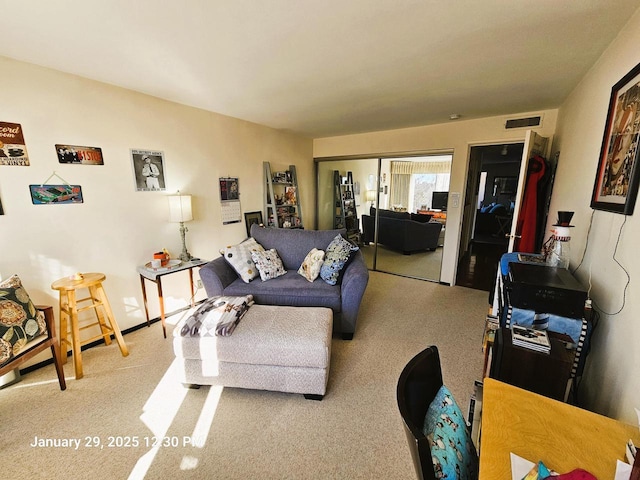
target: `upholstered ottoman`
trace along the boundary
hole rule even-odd
[[[332,310],[324,307],[300,307],[252,305],[230,336],[218,336],[202,332],[197,336],[181,336],[182,322],[174,328],[173,343],[179,379],[182,383],[196,385],[213,385],[304,394],[305,398],[321,400],[325,394],[330,364],[332,328]]]

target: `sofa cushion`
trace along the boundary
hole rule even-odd
[[[251,253],[252,258],[260,274],[262,281],[266,281],[284,275],[286,271],[283,266],[282,262],[276,250],[274,249],[270,249],[266,251],[253,250]]]
[[[253,294],[256,304],[269,305],[302,306],[319,306],[331,308],[336,313],[341,311],[342,307],[341,289],[339,285],[330,285],[323,281],[315,281],[311,286],[307,280],[300,275],[294,269],[284,275],[266,282],[253,282],[247,284],[237,279],[224,289],[224,295],[242,295]]]
[[[431,220],[432,216],[433,215],[427,214],[417,214],[411,213],[410,215],[410,219],[421,223],[427,223]]]
[[[250,238],[237,245],[227,246],[222,253],[225,259],[243,281],[248,283],[253,279],[257,277],[259,273],[253,260],[251,254],[252,251],[264,251],[264,249],[254,238],[250,237]]]
[[[380,209],[379,212],[379,218],[391,218],[407,220],[411,219],[411,214],[408,212],[397,212],[392,210]],[[375,217],[376,213],[376,207],[370,207],[370,215]]]
[[[18,275],[14,275],[0,283],[0,366],[9,362],[12,358],[20,353],[33,341],[41,341],[37,338],[48,332],[46,326],[43,313],[36,309],[27,292],[24,288]]]
[[[313,282],[318,276],[324,260],[325,254],[324,250],[318,250],[317,248],[313,248],[307,255],[305,259],[299,269],[298,268],[298,273],[308,280],[309,282]]]
[[[336,285],[339,281],[341,273],[353,255],[359,248],[351,243],[340,235],[336,235],[327,248],[325,254],[325,258],[320,271],[321,278],[327,283],[331,285]]]
[[[347,231],[343,229],[337,230],[305,230],[299,229],[265,228],[255,224],[251,226],[251,234],[256,240],[260,244],[266,249],[276,249],[282,260],[285,269],[297,271],[308,253],[314,247],[320,250],[326,250],[326,248],[337,234],[343,234]]]

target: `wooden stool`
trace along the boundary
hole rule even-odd
[[[111,344],[111,333],[116,337],[122,356],[127,356],[129,353],[103,288],[102,283],[106,277],[103,273],[85,273],[76,278],[75,276],[62,278],[52,283],[51,288],[60,292],[59,306],[60,310],[60,345],[63,363],[66,363],[68,347],[72,347],[76,379],[82,378],[83,374],[81,350],[82,345],[96,340],[102,337],[106,345]],[[97,321],[82,327],[78,324],[78,313],[89,309],[95,309]],[[80,330],[84,330],[92,327],[97,324],[99,325],[102,333],[89,339],[80,340]],[[88,288],[91,296],[81,299],[76,299],[76,289]],[[92,301],[90,305],[78,308],[78,302]],[[68,322],[71,327],[71,343],[68,339]],[[107,324],[104,315],[98,307],[102,307],[106,316]]]

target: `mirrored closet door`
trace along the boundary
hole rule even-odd
[[[442,252],[446,230],[446,214],[451,163],[451,155],[424,155],[388,158],[358,158],[322,159],[317,161],[317,215],[318,229],[346,228],[348,236],[360,245],[369,269],[383,272],[432,281],[439,281],[442,261]]]

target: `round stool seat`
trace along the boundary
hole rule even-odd
[[[81,288],[87,288],[102,282],[107,278],[103,273],[83,273],[81,279],[75,279],[75,276],[61,278],[52,283],[51,288],[55,290],[64,291],[73,290]]]
[[[102,284],[106,277],[103,273],[79,273],[69,277],[65,277],[55,281],[51,285],[52,289],[59,291],[60,333],[60,342],[63,363],[66,362],[68,349],[72,348],[76,379],[82,378],[83,372],[81,346],[92,341],[102,338],[107,346],[111,343],[111,335],[114,335],[123,356],[128,356],[128,350],[112,311]],[[82,327],[79,325],[78,313],[92,308],[98,320]],[[100,330],[100,334],[87,339],[80,339],[80,331],[98,326]],[[76,289],[89,289],[89,298],[76,299]],[[78,308],[78,303],[89,302],[91,304]],[[67,338],[70,330],[71,336],[71,341]]]

